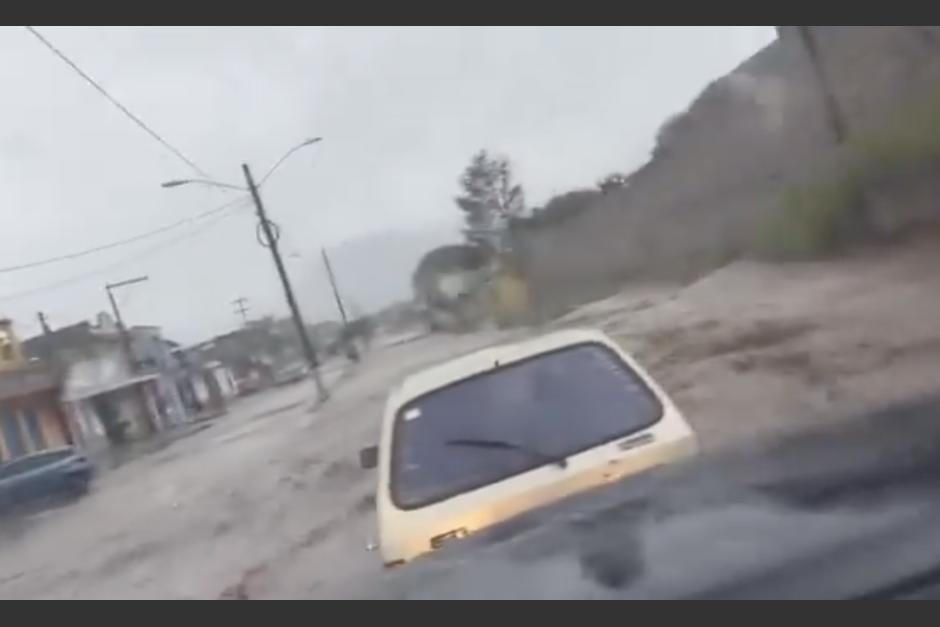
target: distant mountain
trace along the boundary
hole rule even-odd
[[[411,276],[421,258],[433,248],[450,243],[460,243],[462,239],[458,224],[441,223],[410,229],[399,229],[379,232],[358,237],[328,248],[330,259],[344,300],[350,308],[364,312],[374,312],[395,302],[412,298]],[[321,266],[307,269],[311,282],[322,283],[325,294],[330,289]]]

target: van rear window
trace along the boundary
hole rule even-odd
[[[415,509],[491,484],[547,464],[564,465],[564,458],[652,426],[662,416],[662,406],[648,387],[617,354],[601,344],[588,343],[549,352],[481,374],[424,395],[399,409],[393,431],[391,489],[393,502],[401,509]]]

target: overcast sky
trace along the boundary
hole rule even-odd
[[[305,314],[312,320],[335,315],[319,263],[319,247],[351,242],[337,252],[337,270],[351,297],[368,310],[407,287],[403,258],[409,265],[422,246],[457,237],[456,180],[472,153],[483,147],[510,157],[530,204],[539,204],[555,193],[590,185],[606,172],[634,170],[647,159],[658,125],[685,106],[707,84],[771,41],[773,27],[479,28],[39,27],[40,31],[118,99],[217,180],[239,184],[244,160],[260,175],[289,148],[308,136],[324,136],[324,142],[294,154],[262,190],[271,216],[283,227],[283,244]],[[161,181],[194,176],[187,166],[131,122],[22,27],[0,27],[0,121],[0,194],[3,223],[0,268],[96,246],[169,224],[228,201],[238,193],[193,186],[162,190]],[[232,299],[247,297],[253,314],[286,313],[269,254],[256,244],[251,213],[241,209],[109,252],[26,271],[0,274],[0,314],[13,317],[24,335],[37,332],[36,311],[46,311],[54,327],[74,323],[108,307],[102,284],[147,273],[151,281],[120,292],[128,323],[161,325],[172,338],[189,343],[235,327]],[[354,258],[373,256],[378,269],[371,277]]]

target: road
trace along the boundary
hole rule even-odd
[[[0,598],[325,598],[362,596],[383,582],[378,555],[364,549],[374,537],[373,500],[374,474],[357,468],[357,451],[377,440],[380,413],[388,390],[410,372],[461,353],[540,330],[494,331],[458,336],[398,337],[380,341],[356,370],[338,381],[336,371],[327,378],[334,393],[329,403],[312,412],[313,391],[308,381],[244,399],[206,429],[101,475],[86,499],[31,517],[0,521]],[[639,357],[676,400],[698,433],[706,453],[749,440],[776,437],[790,430],[809,428],[864,410],[936,391],[940,356],[940,282],[936,240],[919,245],[827,262],[773,266],[744,262],[731,265],[691,285],[637,285],[612,298],[582,308],[547,326],[601,327]]]
[[[366,552],[367,541],[374,537],[373,498],[374,475],[357,467],[358,449],[375,442],[386,390],[409,371],[495,340],[498,333],[458,338],[428,337],[374,350],[358,370],[338,382],[336,371],[326,378],[334,393],[328,403],[312,413],[313,387],[308,381],[242,399],[208,428],[100,475],[87,498],[29,517],[3,521],[0,533],[4,557],[0,564],[0,598],[238,598],[347,596],[360,576],[380,572],[378,554]]]

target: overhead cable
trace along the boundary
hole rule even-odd
[[[44,266],[50,264],[78,258],[105,251],[153,237],[189,224],[206,217],[225,211],[240,201],[244,201],[248,197],[241,197],[229,201],[222,205],[149,231],[144,232],[119,240],[82,250],[47,258],[4,267],[0,267],[0,274],[7,273]]]
[[[191,237],[210,228],[231,214],[220,214],[215,219],[206,222],[196,229],[171,240],[163,242],[132,255],[123,258],[117,261],[95,269],[46,284],[18,292],[0,295],[0,302],[5,302],[68,286],[85,279],[126,266],[127,264],[152,255],[174,246]],[[247,197],[237,200],[246,201]]]
[[[25,28],[43,44],[77,73],[138,126],[170,151],[190,168],[204,178],[211,178],[197,165],[150,127],[108,92],[96,81],[33,27],[27,25]]]

